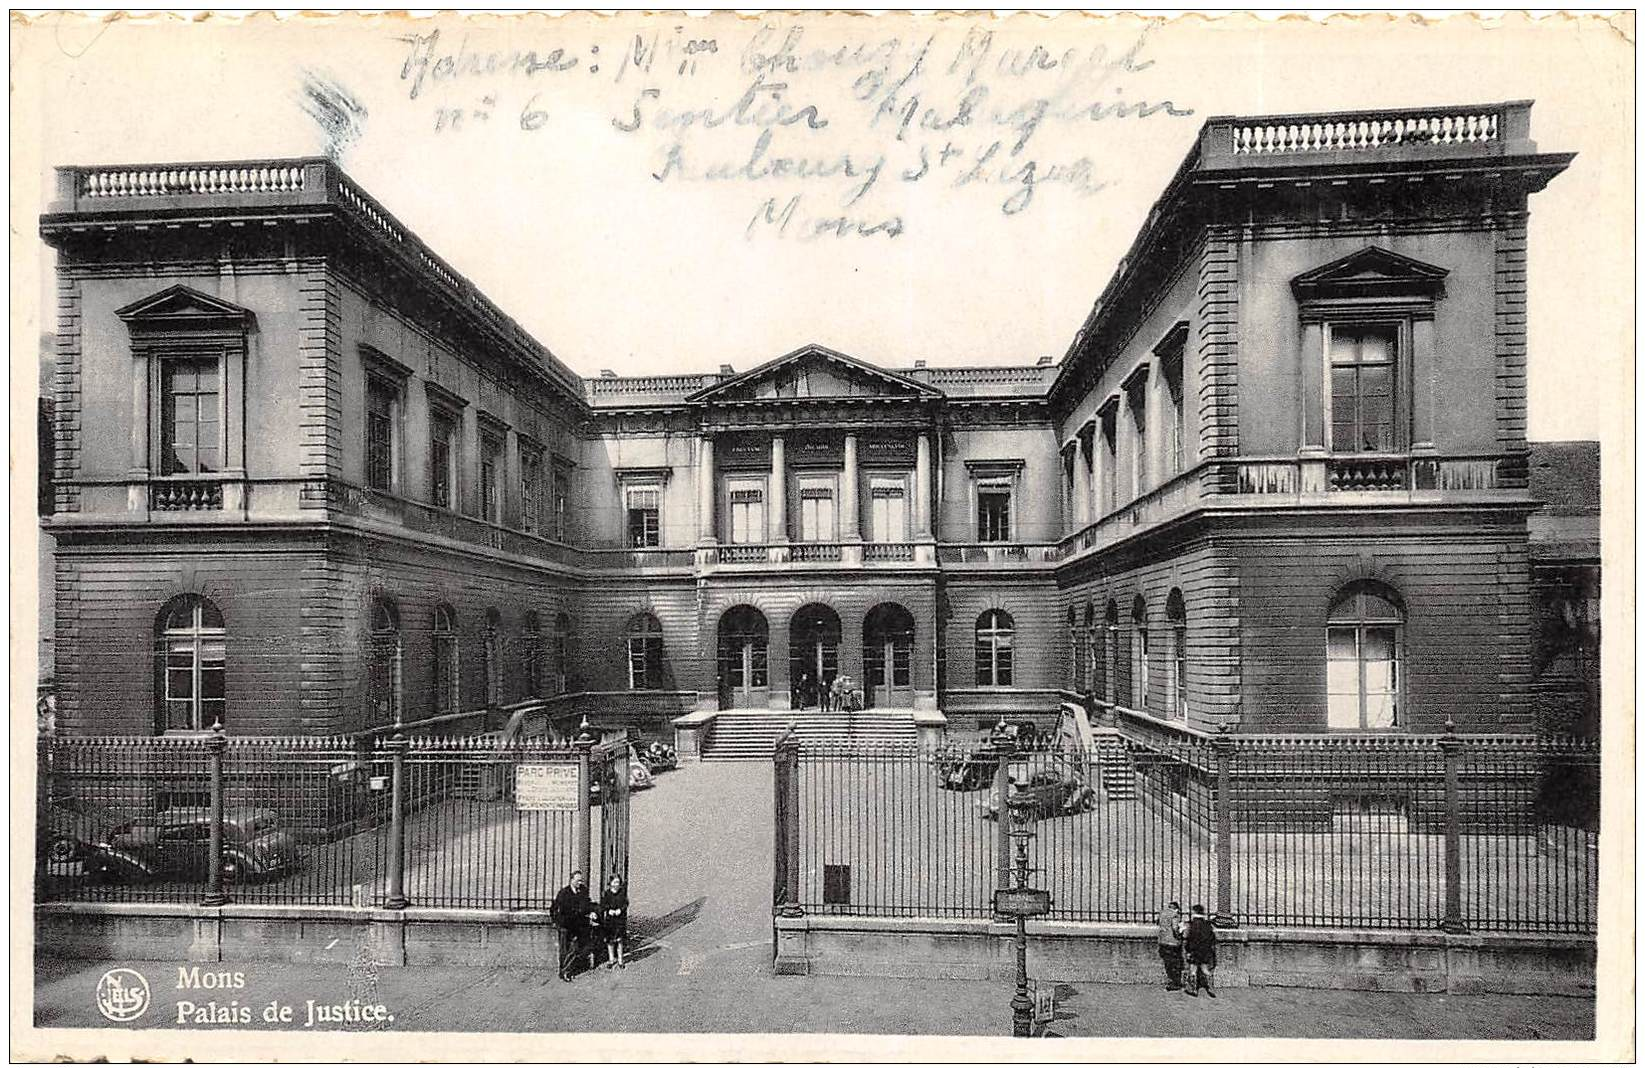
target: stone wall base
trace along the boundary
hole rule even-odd
[[[1593,940],[1568,936],[1287,928],[1221,929],[1216,983],[1225,986],[1282,986],[1429,993],[1530,993],[1593,997],[1595,987],[1595,946]],[[983,979],[1008,982],[1015,977],[1014,927],[982,920],[781,916],[775,919],[777,974]],[[1165,979],[1153,926],[1036,922],[1029,925],[1028,974],[1039,980],[1160,984]]]

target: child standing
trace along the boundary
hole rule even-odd
[[[1192,968],[1184,989],[1191,996],[1197,996],[1197,989],[1203,986],[1208,996],[1215,998],[1216,994],[1212,984],[1212,979],[1217,960],[1217,938],[1215,929],[1207,916],[1203,905],[1196,904],[1192,908],[1184,940],[1184,947],[1187,964]]]

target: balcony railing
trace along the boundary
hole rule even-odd
[[[915,560],[915,547],[913,543],[899,542],[870,542],[863,545],[863,557],[866,562],[909,562]]]
[[[1058,546],[1057,559],[1066,559],[1095,549],[1108,547],[1144,529],[1186,513],[1200,501],[1200,474],[1204,464],[1174,475],[1166,482],[1064,539]]]
[[[1401,490],[1409,487],[1409,457],[1333,457],[1326,462],[1328,487],[1334,491],[1370,490],[1374,491]]]
[[[1059,546],[1055,544],[1002,543],[938,543],[937,548],[937,559],[940,564],[957,565],[1031,566],[1050,563],[1058,559]]]
[[[301,162],[269,161],[260,163],[210,164],[174,167],[88,169],[80,172],[78,195],[89,198],[128,197],[165,197],[189,195],[302,192],[305,188],[306,166]]]
[[[1240,459],[1234,462],[1234,484],[1237,494],[1265,496],[1298,496],[1350,492],[1391,493],[1409,491],[1467,492],[1492,491],[1504,488],[1497,457],[1461,456],[1444,457],[1399,455],[1333,456],[1310,460],[1292,457]]]
[[[1207,124],[1200,144],[1198,164],[1202,170],[1317,161],[1328,156],[1409,158],[1432,155],[1500,155],[1535,151],[1529,136],[1529,101],[1492,104],[1212,119]]]
[[[149,506],[152,511],[199,511],[222,510],[224,500],[223,482],[217,479],[166,479],[149,482]]]

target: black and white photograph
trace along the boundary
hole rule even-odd
[[[11,14],[12,1058],[21,1060],[1086,1061],[1378,1060],[1629,1061],[1634,1048],[1635,15],[667,13]]]

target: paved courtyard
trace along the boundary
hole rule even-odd
[[[542,969],[394,968],[261,964],[245,965],[246,987],[233,995],[242,1004],[359,999],[388,1006],[393,1022],[345,1025],[350,1029],[555,1032],[794,1033],[1008,1035],[1010,989],[991,982],[774,976],[770,970],[771,768],[766,763],[698,765],[660,776],[656,788],[635,795],[632,864],[635,952],[627,970],[586,974],[570,985],[559,983],[547,962]],[[1063,984],[1051,1033],[1070,1038],[1105,1036],[1582,1039],[1593,1033],[1593,1004],[1583,998],[1404,995],[1289,989],[1229,989],[1219,1000],[1191,1000],[1150,986]],[[109,1027],[96,1011],[92,992],[108,963],[39,959],[35,967],[37,1026]],[[156,998],[147,1025],[175,1027],[178,999],[209,1000],[211,994],[175,990],[177,965],[148,962],[127,962],[148,976]]]

